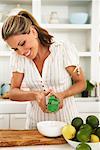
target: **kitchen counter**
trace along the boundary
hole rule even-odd
[[[26,113],[26,107],[29,102],[22,102],[12,101],[8,99],[0,99],[0,113],[5,113],[3,114],[7,113],[11,114],[10,113],[12,114],[13,113]]]
[[[7,113],[11,114],[14,113],[26,113],[26,107],[29,102],[22,102],[12,101],[8,99],[4,100],[6,99],[0,99],[0,111],[1,115],[3,112],[4,114]],[[95,98],[91,97],[92,98],[75,98],[76,103],[78,106],[79,112],[89,112],[91,113],[100,112],[99,105],[100,107],[100,100],[99,98]],[[91,106],[90,104],[91,102]]]
[[[46,145],[32,146],[26,146],[12,147],[7,147],[1,148],[0,146],[0,150],[75,150],[68,144],[62,144],[60,145]]]

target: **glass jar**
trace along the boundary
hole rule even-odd
[[[49,22],[50,23],[56,23],[54,24],[59,23],[58,15],[57,12],[53,11],[50,13]]]

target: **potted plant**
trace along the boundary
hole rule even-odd
[[[86,80],[87,85],[86,89],[82,92],[82,97],[87,97],[91,96],[91,92],[95,86],[95,85],[88,80]]]

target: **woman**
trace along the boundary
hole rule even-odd
[[[65,121],[69,124],[73,118],[78,115],[73,96],[81,92],[85,89],[86,84],[82,70],[79,66],[77,50],[66,40],[66,47],[62,42],[58,43],[53,40],[53,36],[50,35],[45,29],[41,28],[37,22],[31,14],[26,11],[20,11],[17,15],[9,17],[4,23],[2,29],[2,37],[13,50],[14,51],[11,57],[12,76],[11,83],[10,99],[16,101],[30,101],[30,105],[28,106],[27,113],[27,117],[26,128],[30,129],[37,126],[36,125],[38,121],[47,120],[54,120]],[[47,111],[46,100],[50,95],[54,95],[56,97],[60,100],[59,110],[57,112],[51,113]],[[23,82],[25,82],[27,87],[31,90],[28,91],[24,91],[20,88]],[[71,83],[73,79],[73,84]]]

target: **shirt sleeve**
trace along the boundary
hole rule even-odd
[[[79,66],[79,55],[77,50],[74,44],[73,44],[68,41],[68,42],[65,43],[67,44],[62,43],[63,57],[64,65],[65,67],[72,66]]]
[[[25,58],[24,57],[19,55],[15,52],[14,51],[11,55],[10,60],[10,69],[11,73],[14,72],[24,73],[24,66],[25,62],[24,64],[25,60],[24,61]]]

